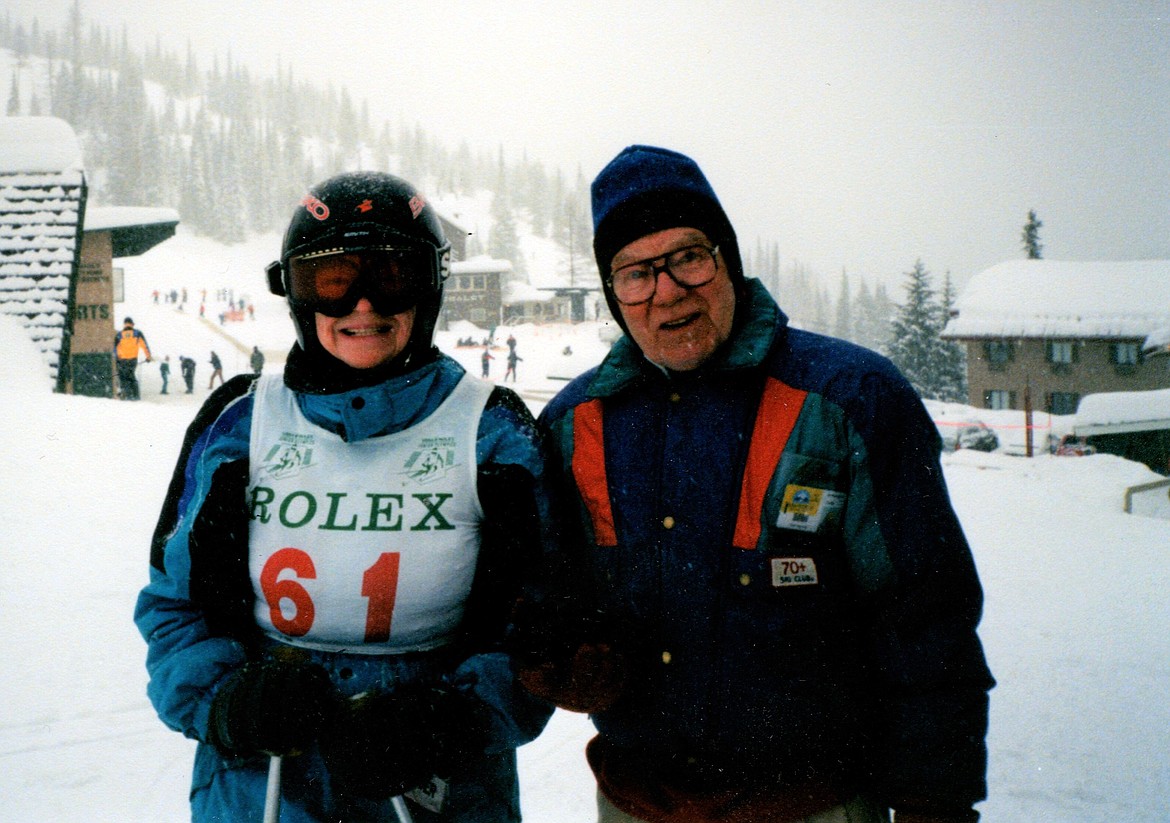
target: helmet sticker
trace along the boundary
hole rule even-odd
[[[320,221],[326,220],[329,216],[330,212],[327,205],[313,195],[307,195],[302,199],[301,203],[314,218]]]
[[[425,199],[419,194],[415,194],[409,201],[409,207],[413,216],[416,220],[426,205]]]
[[[372,200],[367,198],[360,203],[355,207],[355,211],[358,211],[364,213],[373,210],[373,204]]]

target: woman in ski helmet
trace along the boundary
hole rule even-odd
[[[148,643],[149,696],[166,724],[199,741],[190,800],[195,821],[257,819],[264,802],[269,756],[282,755],[282,820],[395,820],[394,803],[404,794],[417,821],[519,821],[515,748],[540,733],[551,709],[518,689],[502,641],[522,570],[538,560],[546,515],[534,421],[515,393],[473,378],[432,344],[451,252],[435,212],[409,183],[386,173],[339,174],[312,189],[296,207],[279,258],[267,270],[271,290],[287,298],[297,336],[282,375],[239,375],[212,395],[189,428],[153,539],[150,582],[140,594],[135,620]]]

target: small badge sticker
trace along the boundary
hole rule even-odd
[[[819,584],[816,565],[812,558],[805,557],[801,558],[793,557],[789,558],[771,558],[773,587],[801,586]]]
[[[435,775],[424,785],[405,793],[404,796],[414,801],[423,808],[436,814],[441,813],[448,791],[448,783]]]
[[[837,515],[844,506],[846,495],[842,492],[792,484],[786,487],[776,523],[776,527],[808,532],[816,532],[828,517]]]

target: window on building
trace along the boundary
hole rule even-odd
[[[987,390],[984,395],[985,407],[989,409],[1002,410],[1009,410],[1014,408],[1015,393],[1008,390]]]
[[[1052,414],[1065,415],[1073,414],[1077,411],[1077,407],[1079,403],[1079,394],[1068,392],[1053,392],[1048,395],[1048,407],[1047,411]]]
[[[463,275],[458,278],[458,289],[463,290],[467,290],[470,286],[470,279],[467,275]]]
[[[1140,348],[1137,342],[1116,342],[1110,344],[1110,357],[1113,364],[1121,366],[1134,366],[1139,363],[1140,353]]]
[[[1077,358],[1077,354],[1076,347],[1072,341],[1049,341],[1047,344],[1047,361],[1054,364],[1068,365],[1076,362]]]
[[[480,275],[474,277],[474,288],[478,290],[483,290],[485,287],[485,280],[484,276]]]
[[[1014,348],[1011,342],[1003,340],[985,342],[985,355],[989,364],[1002,366],[1014,359]]]

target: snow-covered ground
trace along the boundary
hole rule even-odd
[[[274,369],[293,338],[282,302],[265,294],[262,267],[274,256],[279,240],[269,235],[229,249],[181,233],[144,256],[123,260],[127,302],[118,306],[118,319],[129,313],[147,337],[157,360],[140,367],[144,401],[137,403],[53,395],[33,349],[10,321],[0,318],[0,537],[0,820],[30,823],[49,821],[180,821],[188,818],[186,795],[193,745],[160,724],[145,698],[144,645],[130,619],[137,590],[146,582],[149,539],[184,429],[206,394],[211,349],[224,359],[226,377],[246,369],[251,345],[260,345]],[[1144,467],[1106,455],[1070,458],[961,451],[943,458],[953,500],[972,544],[988,598],[981,634],[1000,686],[992,693],[990,799],[981,806],[985,823],[1100,823],[1170,821],[1170,521],[1122,513],[1124,488],[1158,478]],[[542,737],[520,751],[524,815],[529,823],[582,823],[593,820],[593,784],[581,751],[592,731],[585,717],[558,712]],[[569,375],[598,360],[604,350],[596,323],[573,326],[518,327],[519,379],[516,384],[537,408]],[[947,424],[977,414],[1010,443],[1023,420],[949,405],[935,415]],[[216,290],[227,287],[256,306],[256,319],[219,325]],[[484,331],[459,328],[440,334],[440,344],[478,375],[480,348],[454,348],[455,339]],[[177,392],[180,353],[199,361],[193,396]],[[151,290],[189,289],[185,311],[151,299]],[[171,393],[161,397],[157,362],[169,354],[172,364]],[[501,339],[490,377],[501,379],[505,366]],[[198,318],[199,296],[207,288],[206,321]]]

